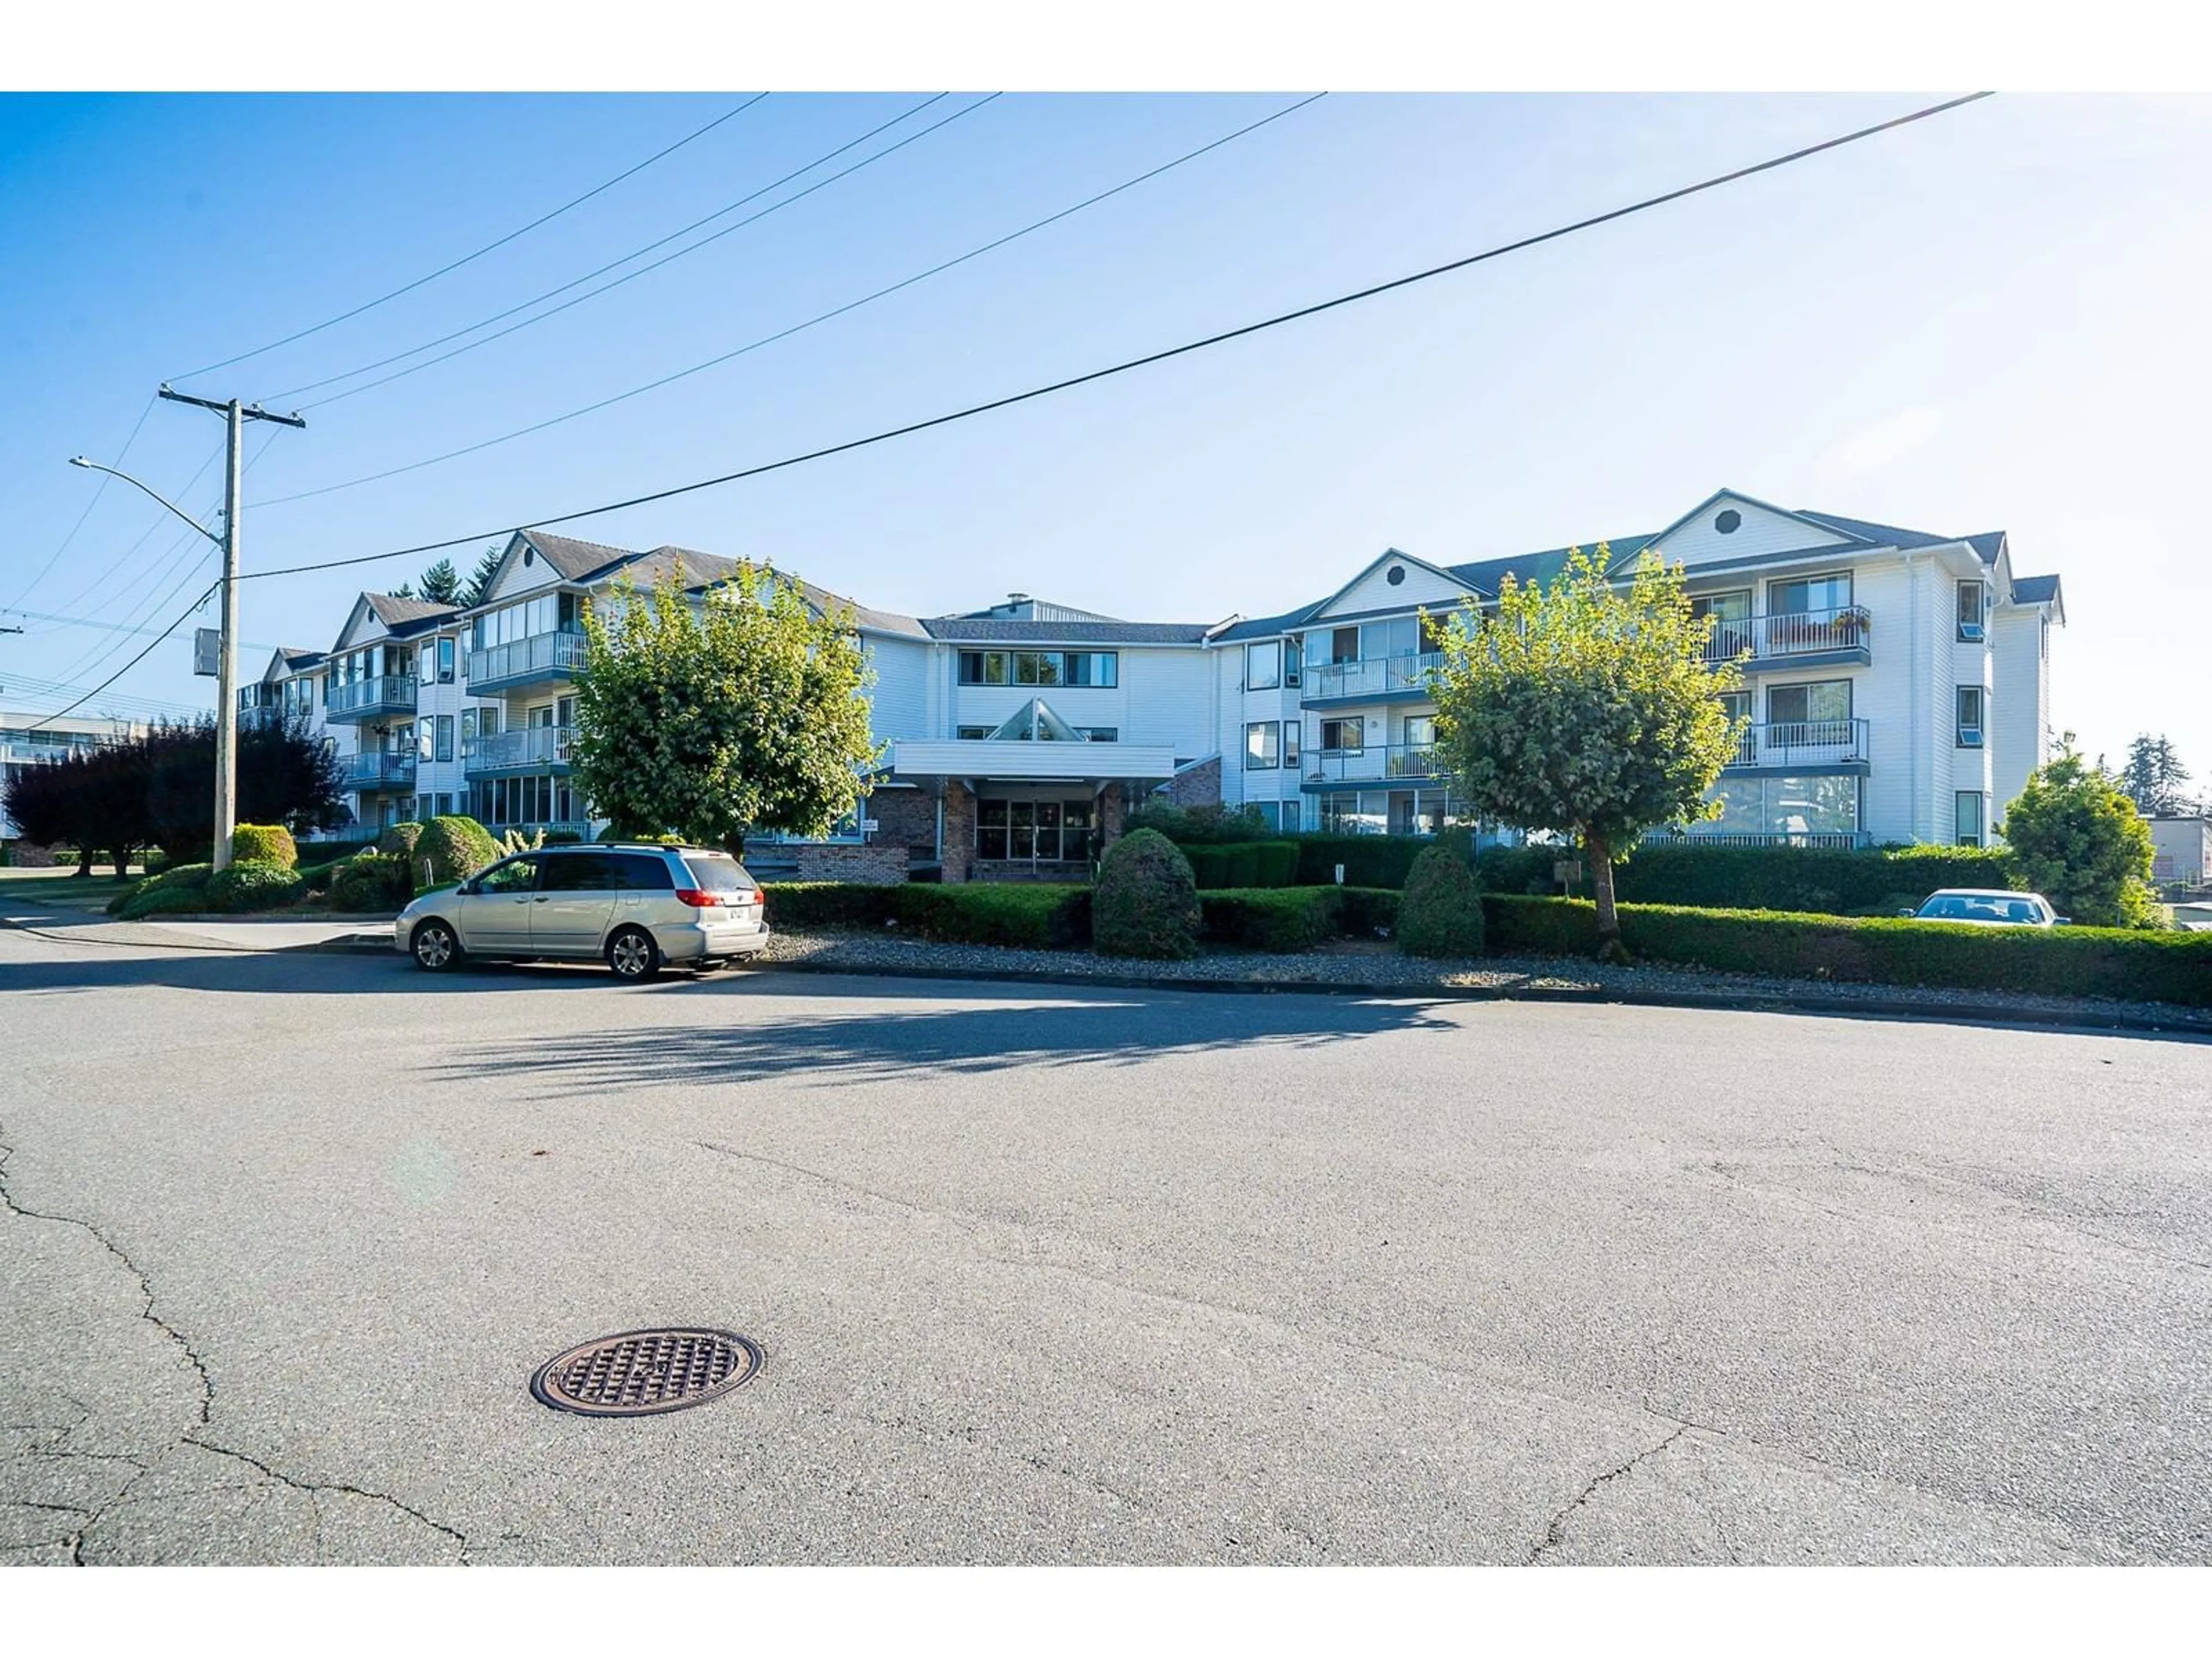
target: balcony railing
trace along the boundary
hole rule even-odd
[[[340,757],[343,787],[354,791],[403,788],[412,788],[416,776],[417,757],[414,753],[372,750]]]
[[[1304,781],[1310,783],[1411,781],[1433,780],[1439,775],[1436,747],[1432,744],[1401,744],[1371,746],[1359,750],[1315,750],[1306,755],[1304,764]]]
[[[1867,648],[1870,635],[1870,615],[1864,607],[1854,606],[1791,613],[1717,619],[1705,653],[1707,661],[1718,662],[1747,656],[1755,662],[1795,658],[1818,653]]]
[[[417,682],[413,675],[389,675],[369,678],[349,684],[332,684],[327,692],[325,718],[330,720],[356,722],[392,714],[411,714],[416,709]]]
[[[1727,764],[1731,768],[1778,768],[1826,766],[1869,761],[1868,722],[1864,718],[1759,723],[1747,727],[1734,757]]]
[[[1302,700],[1306,702],[1360,696],[1382,697],[1425,694],[1429,671],[1441,665],[1443,659],[1439,652],[1413,655],[1371,658],[1340,662],[1307,665],[1303,670]]]
[[[466,739],[462,746],[465,775],[566,767],[569,760],[572,728],[565,726],[519,728]]]
[[[577,633],[553,631],[469,652],[468,678],[471,690],[478,692],[568,678],[584,664],[586,647],[586,636]]]
[[[1692,829],[1686,831],[1662,830],[1648,832],[1643,838],[1644,844],[1732,848],[1793,846],[1810,848],[1853,849],[1871,845],[1871,835],[1863,830],[1747,832]]]

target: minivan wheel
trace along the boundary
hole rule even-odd
[[[606,959],[611,970],[620,979],[633,981],[648,981],[657,976],[662,964],[661,952],[652,935],[642,928],[632,927],[620,929],[610,940],[606,949]]]
[[[442,921],[430,919],[418,925],[410,937],[410,951],[419,967],[430,971],[445,971],[457,965],[464,953],[451,927]]]

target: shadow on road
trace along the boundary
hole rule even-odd
[[[934,983],[924,988],[877,981],[850,994],[884,999],[912,998],[921,1006],[790,1020],[765,1007],[751,1011],[754,1023],[726,1024],[740,1010],[701,1001],[699,1023],[589,1031],[483,1044],[462,1058],[428,1068],[441,1080],[524,1079],[547,1096],[685,1085],[732,1085],[775,1078],[838,1084],[1095,1064],[1123,1065],[1212,1050],[1304,1050],[1390,1032],[1460,1029],[1418,1003],[1317,997],[1214,997],[1182,993]],[[759,992],[821,1000],[830,987],[763,979]],[[999,1006],[940,1006],[956,997],[963,1005],[989,999]]]

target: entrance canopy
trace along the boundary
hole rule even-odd
[[[1163,781],[1174,775],[1176,757],[1170,747],[1087,740],[1042,700],[1032,698],[982,739],[901,741],[892,744],[889,769],[902,781],[941,779],[1087,782]]]

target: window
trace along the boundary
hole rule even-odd
[[[451,762],[454,756],[455,717],[450,714],[435,715],[435,760],[439,762]]]
[[[1364,723],[1359,717],[1326,719],[1321,722],[1321,748],[1324,752],[1358,753],[1363,750]]]
[[[1274,689],[1281,684],[1281,648],[1279,641],[1269,641],[1248,645],[1246,657],[1245,690],[1251,691]]]
[[[1297,720],[1287,720],[1282,723],[1282,749],[1283,766],[1294,770],[1299,766],[1301,757],[1302,726]]]
[[[450,793],[440,793],[436,798],[436,811],[439,816],[452,816],[455,810],[455,796]]]
[[[1295,799],[1281,802],[1279,831],[1285,834],[1297,834],[1302,827],[1303,802]]]
[[[533,854],[523,855],[507,862],[495,866],[479,878],[479,890],[494,893],[514,893],[529,891],[535,886],[541,857]]]
[[[984,725],[963,725],[957,727],[956,738],[962,741],[988,740],[993,728]]]
[[[432,720],[426,719],[418,725],[408,725],[395,728],[392,738],[393,753],[416,752],[420,761],[428,762],[434,759],[434,731]]]
[[[1118,653],[1114,652],[1066,653],[1065,684],[1073,686],[1115,687],[1118,683]]]
[[[431,651],[426,650],[421,653],[418,664],[419,677],[422,684],[433,683],[434,675],[435,661],[434,654]]]
[[[1987,586],[1980,580],[1965,580],[1957,584],[1957,639],[1962,641],[1978,642],[1984,639],[1987,605]]]
[[[1118,728],[1108,726],[1083,728],[1080,734],[1085,740],[1096,743],[1115,743],[1119,741]]]
[[[1955,843],[1961,846],[1979,847],[1984,844],[1985,797],[1979,792],[1961,792],[1955,793]]]
[[[1111,688],[1118,684],[1118,653],[1113,652],[966,651],[957,653],[957,682],[962,684],[1065,685]]]
[[[611,856],[596,853],[562,853],[544,859],[540,890],[548,892],[592,892],[610,890],[623,885]]]
[[[1283,684],[1287,686],[1295,687],[1300,684],[1304,640],[1298,636],[1291,636],[1285,641],[1283,646]]]
[[[477,734],[477,712],[472,708],[460,713],[460,736],[465,747],[474,741]]]
[[[1249,723],[1246,729],[1245,767],[1247,770],[1273,769],[1280,764],[1279,740],[1279,728],[1275,721]]]
[[[1435,743],[1435,717],[1424,715],[1409,715],[1405,717],[1403,742],[1410,748],[1431,748]]]
[[[441,637],[436,641],[437,679],[440,684],[453,684],[455,678],[455,657],[456,641],[451,637]]]
[[[1359,654],[1359,629],[1356,627],[1341,627],[1332,629],[1328,636],[1329,662],[1342,663],[1358,660]]]
[[[1360,658],[1370,659],[1417,655],[1421,647],[1419,618],[1407,616],[1364,623],[1358,629]]]
[[[1984,689],[1976,684],[1956,687],[1956,745],[1962,748],[1978,748],[1984,746],[1986,714]]]
[[[1773,581],[1769,584],[1768,611],[1773,616],[1811,615],[1847,609],[1852,605],[1852,576],[1848,571],[1808,578]]]
[[[1852,711],[1851,681],[1834,680],[1769,688],[1767,715],[1769,724],[1785,725],[1812,724],[1848,721]]]

